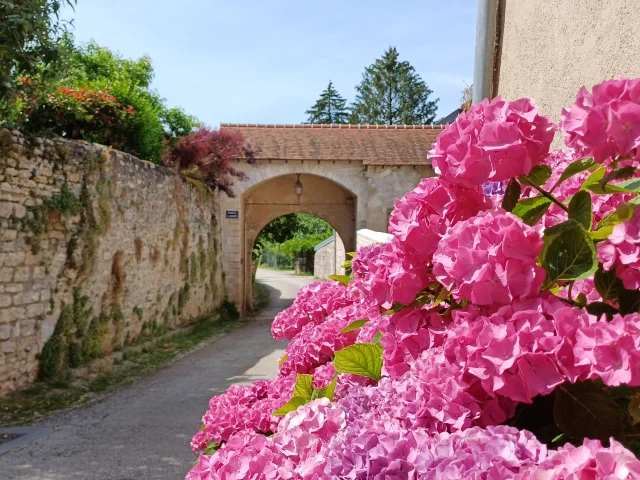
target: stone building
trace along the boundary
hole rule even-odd
[[[239,160],[236,168],[246,173],[248,179],[234,185],[235,198],[222,198],[222,254],[226,283],[227,295],[241,307],[250,306],[252,295],[251,268],[251,254],[254,242],[261,229],[273,219],[288,213],[309,213],[326,221],[338,232],[348,253],[356,248],[356,230],[364,228],[385,232],[395,200],[418,185],[421,178],[434,175],[426,155],[443,126],[383,125],[270,125],[222,124],[221,128],[241,132],[257,154],[257,166],[251,166]],[[295,185],[299,181],[302,186],[301,196],[296,194]]]
[[[344,243],[340,237],[336,235],[335,240],[333,236],[315,246],[314,267],[314,277],[321,279],[325,279],[334,274],[341,275],[345,274],[345,270],[342,266],[345,255]],[[359,229],[356,235],[356,250],[360,249],[361,247],[378,243],[385,243],[391,240],[392,235],[384,232],[379,232],[368,229]]]

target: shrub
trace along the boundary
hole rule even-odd
[[[212,399],[191,447],[202,454],[187,480],[270,478],[505,478],[521,480],[548,478],[640,478],[640,343],[640,201],[640,131],[636,127],[640,118],[640,79],[606,82],[580,94],[575,105],[564,113],[562,125],[570,145],[579,149],[549,152],[553,127],[530,100],[482,102],[444,129],[433,150],[442,176],[424,181],[397,202],[390,222],[391,242],[359,249],[351,264],[353,276],[306,285],[289,308],[277,315],[272,326],[273,337],[289,340],[276,379],[231,388]],[[483,181],[505,183],[483,190]]]
[[[232,189],[233,182],[232,177],[244,180],[245,174],[233,167],[232,162],[239,159],[244,159],[251,165],[255,164],[255,155],[250,146],[246,144],[245,140],[241,133],[227,130],[213,130],[203,127],[201,130],[179,139],[174,147],[168,149],[164,157],[164,164],[186,176],[200,180],[213,188],[220,189],[232,197],[234,196]]]
[[[22,113],[23,117],[22,129],[27,133],[57,135],[72,139],[80,139],[128,150],[135,154],[136,152],[129,148],[129,139],[126,134],[128,122],[138,113],[129,105],[122,105],[109,89],[99,90],[84,87],[78,88],[71,88],[59,87],[54,92],[45,94],[40,98],[29,99]]]

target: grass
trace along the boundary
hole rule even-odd
[[[52,382],[37,382],[28,389],[0,399],[0,426],[30,423],[64,409],[93,400],[120,387],[131,383],[140,377],[175,360],[178,356],[187,352],[215,336],[227,333],[240,324],[236,321],[225,318],[215,321],[210,316],[196,323],[190,330],[164,338],[160,338],[139,350],[124,352],[122,360],[115,361],[111,372],[99,374],[90,380],[72,380]]]

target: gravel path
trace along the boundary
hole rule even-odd
[[[19,446],[0,456],[0,480],[181,480],[197,458],[189,449],[190,438],[198,429],[210,396],[224,392],[231,383],[249,383],[256,380],[274,377],[277,371],[277,360],[282,355],[284,345],[275,343],[270,335],[270,325],[275,314],[288,306],[300,288],[314,280],[309,277],[296,277],[289,273],[260,269],[256,279],[266,286],[270,294],[270,304],[243,326],[229,334],[214,341],[176,362],[97,402],[53,417],[36,425],[52,429],[48,434],[26,444]]]

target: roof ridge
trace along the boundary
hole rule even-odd
[[[363,124],[261,124],[239,123],[221,123],[219,128],[297,128],[304,129],[308,128],[315,129],[354,129],[358,130],[363,129],[402,130],[443,130],[447,125],[409,125]]]

